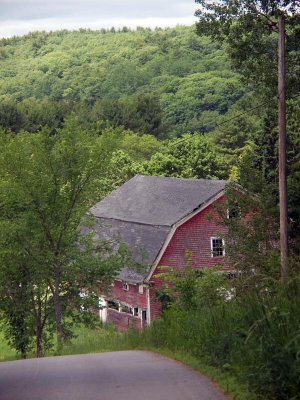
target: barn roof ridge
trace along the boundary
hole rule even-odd
[[[96,204],[91,210],[92,214],[96,217],[104,218],[156,226],[172,226],[179,221],[204,204],[217,194],[224,190],[227,181],[223,180],[192,179],[169,177],[140,175],[135,176]]]

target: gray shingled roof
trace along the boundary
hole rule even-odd
[[[94,206],[91,211],[96,217],[112,219],[151,225],[157,225],[172,226],[225,188],[226,181],[216,180],[170,178],[154,176],[147,176],[137,175]]]
[[[167,238],[170,228],[165,226],[154,226],[135,223],[111,219],[101,218],[95,218],[94,224],[90,227],[81,227],[82,234],[87,234],[93,231],[95,240],[109,240],[115,246],[116,250],[121,243],[125,244],[130,251],[134,266],[123,268],[118,275],[119,279],[134,283],[142,282],[147,275],[159,252]]]
[[[134,261],[145,266],[142,270],[135,270],[128,267],[123,269],[118,277],[129,282],[142,282],[147,275],[152,265],[156,259],[173,225],[208,201],[224,189],[226,181],[214,180],[202,180],[135,175],[136,176],[95,205],[90,211],[95,217],[96,222],[93,228],[97,233],[98,237],[106,238],[119,237],[120,242],[124,243],[131,250]]]

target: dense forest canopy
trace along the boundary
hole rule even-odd
[[[59,126],[66,115],[73,111],[82,117],[84,128],[99,126],[99,121],[108,121],[114,126],[121,125],[136,132],[149,133],[161,138],[181,135],[188,132],[210,133],[219,121],[233,105],[241,99],[247,90],[240,82],[238,74],[231,70],[228,57],[220,45],[213,43],[208,39],[197,36],[194,27],[179,27],[172,29],[158,29],[153,30],[142,28],[132,31],[126,28],[117,32],[113,29],[97,31],[86,30],[30,33],[26,36],[0,40],[0,122],[2,126],[17,131],[21,129],[36,131],[40,125]]]

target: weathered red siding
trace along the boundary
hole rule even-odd
[[[221,198],[200,212],[177,228],[161,259],[150,280],[152,284],[153,288],[158,288],[162,285],[163,281],[159,274],[166,271],[163,267],[169,266],[183,269],[187,264],[186,252],[189,251],[191,254],[190,260],[193,268],[210,268],[219,265],[223,269],[230,269],[229,265],[224,263],[224,257],[211,257],[211,237],[221,237],[226,232],[226,228],[220,224],[220,218],[218,209],[224,201],[224,197]],[[151,304],[151,320],[159,313],[159,306],[152,299]],[[226,250],[226,242],[225,244],[225,252]]]
[[[134,307],[146,308],[147,306],[146,295],[146,291],[145,287],[143,290],[143,294],[139,294],[139,285],[137,284],[132,284],[128,283],[129,287],[129,290],[124,290],[122,286],[122,282],[116,280],[112,289],[110,297],[116,300]]]
[[[141,322],[141,319],[139,318],[126,313],[118,312],[117,310],[109,309],[108,310],[107,317],[109,322],[113,323],[119,331],[121,331],[129,329],[129,328],[142,329],[145,324],[145,320]]]
[[[201,269],[214,267],[218,265],[224,270],[231,269],[229,265],[224,263],[224,257],[211,257],[211,237],[221,237],[226,232],[226,228],[220,224],[220,218],[218,209],[224,202],[224,196],[223,196],[190,219],[177,228],[149,282],[150,284],[150,316],[152,320],[158,317],[160,310],[160,304],[156,298],[156,291],[162,286],[163,281],[159,274],[166,271],[160,267],[169,266],[182,269],[187,265],[186,251],[190,251],[192,267]],[[120,281],[115,281],[111,294],[111,298],[134,307],[147,309],[146,287],[143,294],[139,294],[139,285],[129,284],[129,291],[124,290]],[[128,314],[112,310],[109,310],[108,317],[119,329],[125,329],[131,326],[136,326],[138,329],[141,325],[141,320]]]

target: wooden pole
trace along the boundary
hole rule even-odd
[[[280,217],[280,240],[281,262],[281,278],[284,282],[288,278],[289,274],[288,269],[288,223],[287,200],[287,185],[286,162],[286,117],[285,84],[285,18],[283,14],[280,14],[278,18],[278,29],[279,33],[278,44],[278,117],[279,139],[279,195]]]

